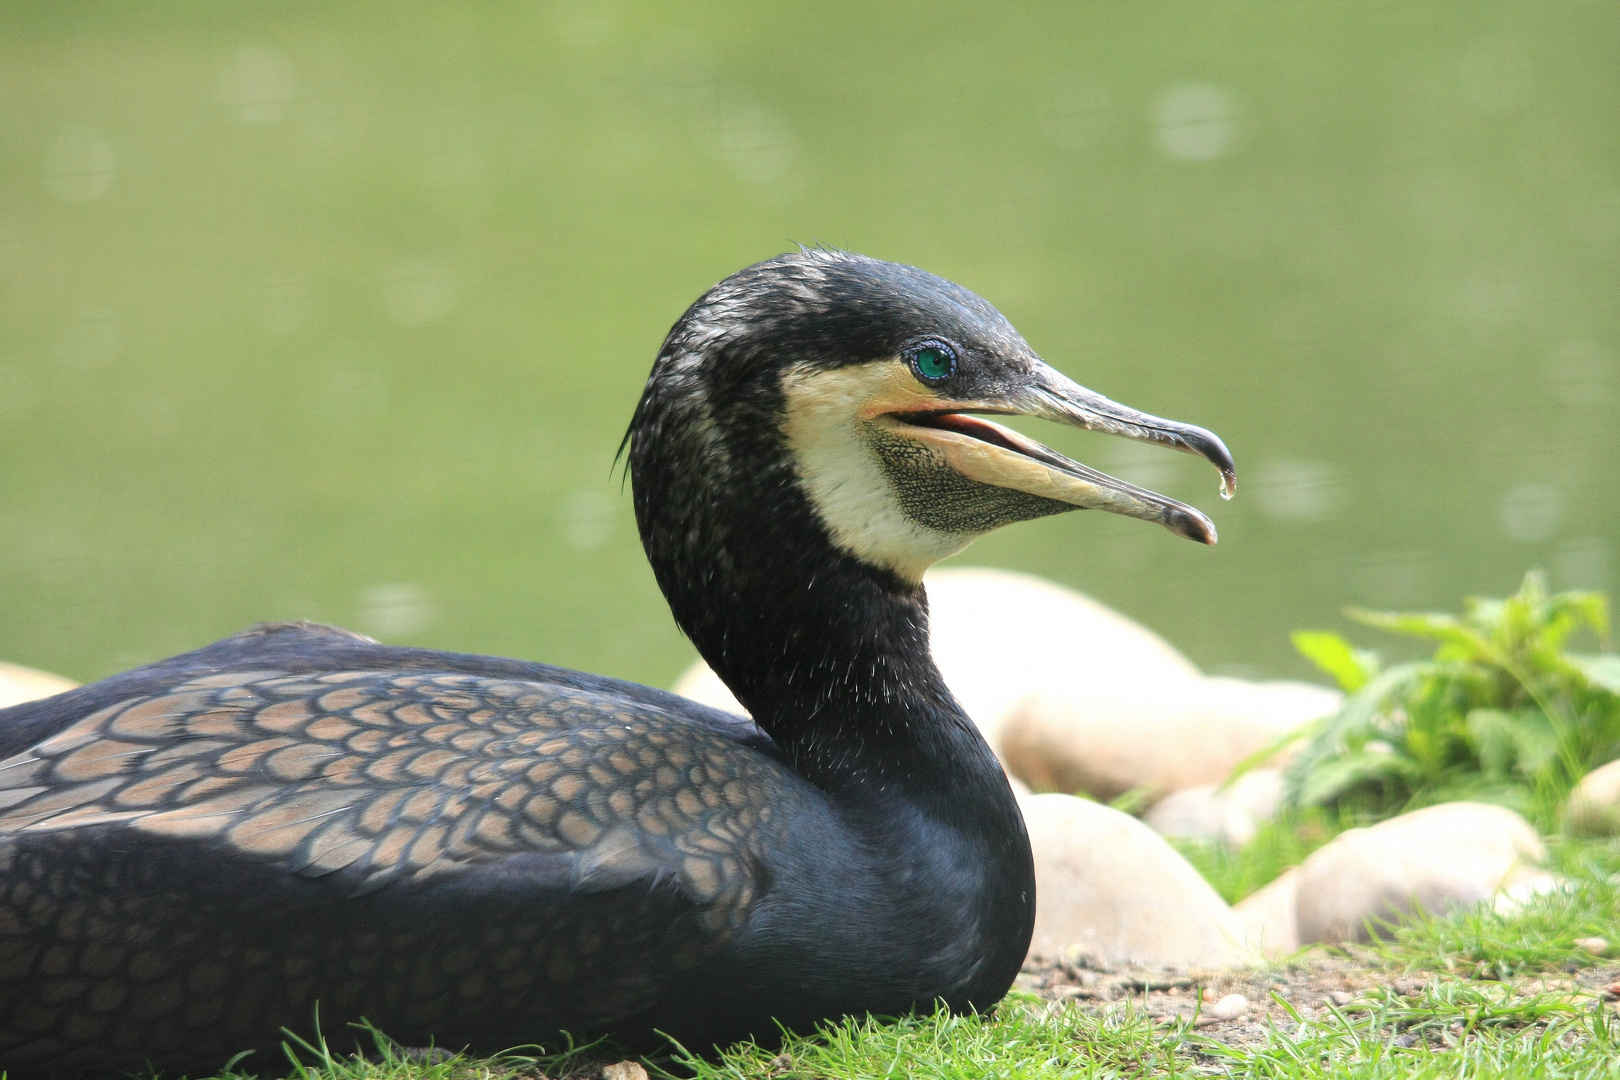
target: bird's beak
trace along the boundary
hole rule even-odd
[[[961,475],[982,484],[1012,489],[1082,508],[1094,508],[1158,523],[1179,535],[1212,545],[1218,539],[1214,523],[1198,510],[1163,495],[1135,486],[1074,461],[1003,426],[967,413],[1026,415],[1157,444],[1206,458],[1221,472],[1221,494],[1229,498],[1235,490],[1235,468],[1230,452],[1216,435],[1204,429],[1137,412],[1084,388],[1038,360],[1032,375],[1017,389],[993,399],[941,402],[938,410],[893,415],[916,430],[907,433],[925,440]]]

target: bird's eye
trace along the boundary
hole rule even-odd
[[[956,369],[956,357],[954,351],[942,343],[928,343],[911,351],[911,365],[917,376],[926,382],[939,382],[953,375]]]

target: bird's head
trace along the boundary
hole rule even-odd
[[[795,548],[774,553],[785,566],[800,551],[830,545],[848,557],[914,585],[927,567],[1000,525],[1075,509],[1099,509],[1159,523],[1180,535],[1213,545],[1214,524],[1196,509],[1080,464],[983,416],[1024,414],[1203,455],[1219,469],[1227,495],[1235,482],[1232,458],[1220,439],[1204,429],[1139,413],[1080,386],[1046,364],[994,307],[967,289],[915,268],[836,251],[807,250],[763,262],[729,277],[698,300],[672,329],[656,362],[628,436],[638,519],[653,563],[746,559],[740,548]]]

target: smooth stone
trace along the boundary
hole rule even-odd
[[[1002,724],[1002,755],[1010,770],[1038,790],[1083,791],[1107,801],[1135,788],[1161,793],[1223,782],[1236,765],[1303,723],[1337,712],[1343,700],[1341,693],[1313,684],[1283,681],[1255,682],[1224,678],[1203,678],[1179,681],[1110,683],[1088,686],[1075,682],[1069,695],[1035,695]]]
[[[1296,907],[1299,872],[1297,867],[1285,872],[1274,880],[1235,904],[1232,909],[1244,928],[1244,943],[1246,947],[1269,959],[1276,959],[1290,955],[1301,948]]]
[[[1308,857],[1299,869],[1296,908],[1300,943],[1362,941],[1370,939],[1367,920],[1392,921],[1420,906],[1434,915],[1491,899],[1500,890],[1549,876],[1532,865],[1545,857],[1545,848],[1535,829],[1518,814],[1497,805],[1456,801],[1417,810],[1366,828],[1348,830]]]
[[[1284,790],[1283,774],[1277,769],[1254,769],[1245,773],[1223,791],[1220,785],[1206,784],[1173,792],[1153,804],[1143,815],[1143,820],[1163,836],[1221,843],[1232,848],[1242,847],[1254,839],[1259,823],[1275,816]]]
[[[1019,800],[1034,854],[1036,878],[1036,921],[1031,954],[1057,957],[1074,948],[1106,964],[1133,964],[1157,967],[1229,967],[1248,963],[1253,957],[1243,948],[1244,926],[1213,888],[1165,840],[1133,816],[1091,801],[1063,794],[1041,794]]]
[[[1215,784],[1206,784],[1171,793],[1152,805],[1142,816],[1142,820],[1161,835],[1170,838],[1222,844],[1229,847],[1239,847],[1253,837],[1257,825],[1249,811],[1220,795]]]
[[[671,688],[673,692],[696,702],[736,714],[746,716],[750,714],[737,701],[723,682],[700,657],[692,663],[678,678]]]
[[[1085,791],[1106,801],[1139,786],[1161,793],[1224,780],[1233,766],[1283,732],[1338,709],[1342,694],[1307,683],[1256,683],[1203,676],[1194,664],[1157,634],[1079,592],[1027,575],[992,568],[931,570],[924,578],[930,601],[933,654],[946,682],[1010,773],[1039,790]],[[697,701],[742,714],[744,710],[712,671],[699,659],[675,682],[674,691]]]
[[[988,568],[931,569],[923,578],[930,605],[931,653],[953,693],[998,755],[1002,722],[1030,696],[1072,685],[1120,680],[1150,683],[1201,678],[1195,665],[1161,637],[1132,620],[1078,592],[1031,575]],[[674,691],[699,702],[741,714],[747,713],[700,658],[675,682]]]
[[[0,708],[52,696],[76,688],[79,684],[56,675],[19,665],[0,662]]]
[[[1603,956],[1609,950],[1609,943],[1607,939],[1600,937],[1585,937],[1576,939],[1572,942],[1574,947],[1594,956]]]
[[[1233,993],[1224,996],[1204,1011],[1202,1015],[1218,1020],[1231,1020],[1242,1016],[1248,1009],[1249,1003],[1247,998],[1241,994]]]
[[[1222,795],[1249,813],[1256,822],[1268,821],[1275,817],[1281,808],[1286,789],[1286,783],[1282,771],[1274,768],[1255,768],[1245,773],[1229,786]]]
[[[999,755],[1005,723],[1032,697],[1065,696],[1079,686],[1147,684],[1200,678],[1198,668],[1168,641],[1139,623],[1079,592],[1032,575],[987,568],[936,569],[924,577],[929,598],[932,653],[949,687]]]
[[[1597,836],[1620,833],[1620,759],[1594,769],[1579,781],[1566,802],[1564,820],[1566,829],[1578,835]]]
[[[1505,915],[1517,914],[1541,897],[1557,893],[1570,891],[1571,886],[1567,879],[1547,873],[1532,873],[1515,880],[1496,894],[1492,901],[1493,910],[1498,914]]]

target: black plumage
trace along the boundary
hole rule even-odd
[[[990,1008],[1012,983],[1030,939],[1034,907],[1031,856],[1016,804],[996,760],[945,687],[929,656],[924,589],[888,552],[1089,503],[1049,485],[1036,492],[971,479],[943,464],[959,443],[954,402],[986,411],[1033,411],[1031,393],[1076,399],[984,300],[924,272],[840,253],[802,252],[753,267],[721,283],[684,314],[665,342],[627,436],[637,518],[649,558],[677,620],[758,724],[646,687],[536,664],[381,645],[340,630],[304,624],[271,625],[56,697],[0,711],[0,1064],[14,1076],[143,1065],[198,1071],[321,1022],[329,1039],[363,1017],[400,1041],[489,1050],[555,1038],[560,1029],[651,1049],[662,1031],[695,1048],[852,1012],[896,1013],[940,999],[956,1010]],[[1229,472],[1230,459],[1213,435],[1104,404],[1096,425],[1205,454]],[[1070,486],[1097,474],[985,425],[964,428],[1022,470],[1032,460]],[[904,408],[857,421],[851,457],[840,426],[815,427],[859,387],[870,378]],[[1214,536],[1195,511],[1115,483],[1134,512],[1205,540]],[[955,367],[938,388],[904,374],[921,341],[948,351]],[[843,460],[896,508],[848,509],[835,472]]]

